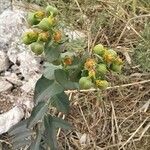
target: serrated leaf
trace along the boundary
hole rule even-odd
[[[13,126],[8,132],[9,135],[12,136],[17,134],[21,132],[27,131],[30,129],[27,129],[26,124],[27,126],[28,119],[24,120]]]
[[[40,147],[42,137],[42,133],[41,132],[37,132],[36,138],[31,144],[29,148],[29,150],[41,150]]]
[[[48,104],[44,102],[39,102],[38,105],[33,108],[31,115],[28,121],[27,126],[29,128],[33,127],[39,120],[41,120],[48,108]]]
[[[52,122],[54,127],[57,128],[61,128],[69,130],[73,128],[72,127],[69,123],[62,119],[57,117],[53,117],[52,121],[53,120]]]
[[[64,89],[60,84],[53,80],[49,80],[42,76],[42,77],[37,83],[35,89],[35,93],[34,97],[36,105],[38,102],[44,101],[47,101],[49,99],[53,96],[64,91]]]
[[[71,89],[78,89],[79,88],[77,83],[75,82],[73,82],[69,81],[68,77],[65,71],[61,69],[57,69],[59,70],[55,70],[55,74],[54,72],[56,81],[60,83],[66,90]]]
[[[30,137],[33,135],[33,132],[28,129],[26,125],[27,125],[27,123],[28,119],[24,120],[20,122],[16,125],[11,128],[8,132],[8,135],[10,135],[10,141],[13,147],[13,149],[21,148],[21,147],[26,145],[27,144],[31,143]]]
[[[49,45],[50,44],[46,45],[44,50],[46,59],[48,62],[52,62],[58,59],[60,55],[60,45],[56,45],[52,44]]]
[[[53,119],[50,115],[48,115],[44,117],[45,132],[44,137],[45,142],[46,142],[51,149],[52,150],[57,150],[57,146],[56,135],[56,130],[52,123]]]
[[[45,67],[44,72],[43,74],[45,75],[43,76],[50,80],[54,80],[55,79],[54,72],[55,70],[60,69],[63,67],[59,65],[59,66],[54,65],[50,63],[45,63],[44,66]]]
[[[67,114],[69,111],[69,99],[67,95],[63,92],[64,93],[60,93],[54,96],[50,99],[51,103],[52,106],[56,107],[58,111],[62,112]]]
[[[10,140],[12,141],[13,146],[14,144],[13,143],[17,143],[18,142],[19,144],[20,140],[24,139],[25,141],[26,138],[30,138],[33,134],[32,132],[28,130],[28,131],[21,132],[17,134],[16,134],[13,136],[12,136]]]
[[[40,101],[37,101],[38,98],[44,90],[50,86],[53,82],[53,80],[50,80],[46,78],[43,76],[37,81],[35,88],[34,95],[34,100],[36,104]],[[43,99],[44,101],[44,98]]]
[[[31,142],[31,140],[30,139],[24,140],[25,139],[20,139],[20,140],[14,143],[13,144],[13,150],[16,150],[21,148],[25,146],[30,144]]]

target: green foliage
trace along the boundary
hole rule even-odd
[[[65,71],[61,69],[57,69],[59,70],[55,70],[55,76],[56,80],[64,89],[65,90],[78,89],[78,83],[70,81]]]
[[[31,131],[31,130],[27,128],[27,124],[28,120],[27,118],[26,120],[24,120],[18,123],[18,124],[11,128],[9,132],[10,140],[13,146],[13,149],[17,149],[18,148],[23,147],[31,143],[31,142],[28,138],[32,136],[33,135],[33,131]]]
[[[93,87],[104,89],[108,86],[108,82],[105,80],[101,80],[102,76],[103,76],[107,73],[107,69],[112,72],[110,65],[114,64],[118,66],[122,66],[122,62],[115,51],[107,48],[100,44],[96,45],[93,50],[91,55],[84,53],[85,43],[82,41],[75,41],[67,43],[66,37],[62,35],[63,33],[59,28],[59,23],[57,18],[58,10],[51,6],[47,6],[45,10],[32,13],[28,19],[28,21],[32,27],[32,31],[28,32],[23,39],[24,44],[31,46],[31,50],[35,55],[39,55],[44,54],[46,61],[44,65],[43,74],[36,84],[34,92],[34,100],[35,106],[32,111],[31,116],[27,119],[19,124],[10,132],[12,144],[15,148],[19,148],[26,145],[29,145],[29,149],[34,150],[46,149],[51,148],[51,150],[57,150],[57,145],[56,134],[58,128],[71,129],[70,124],[60,118],[58,118],[49,114],[49,108],[54,107],[59,111],[65,114],[69,113],[69,99],[65,92],[67,90],[72,90],[76,89],[79,90],[79,84],[81,89],[89,89]],[[81,48],[77,45],[81,42],[83,44],[83,48]],[[64,47],[65,49],[68,52],[64,52]],[[70,45],[74,43],[74,46]]]
[[[134,54],[133,57],[137,65],[138,64],[139,64],[141,69],[144,71],[149,72],[150,70],[150,23],[149,23],[147,24],[146,24],[144,29],[142,33],[141,32],[142,39],[139,40],[139,43],[134,50]]]
[[[44,64],[44,68],[45,66],[43,74],[45,78],[46,78],[50,80],[54,80],[55,78],[54,74],[55,70],[60,69],[62,69],[62,66],[61,65],[57,66],[47,62],[47,63]]]
[[[55,95],[51,98],[50,102],[52,106],[57,108],[57,110],[66,114],[69,112],[69,106],[70,102],[69,104],[69,99],[67,95],[63,92]]]
[[[44,118],[45,131],[44,138],[45,141],[49,147],[53,150],[57,150],[56,134],[56,129],[59,128],[67,129],[71,129],[70,123],[69,125],[66,121],[65,121],[62,119],[55,117],[49,116],[51,115],[46,115]]]
[[[29,148],[31,150],[41,150],[40,146],[41,142],[40,144],[42,137],[42,133],[39,131],[37,131],[37,134],[36,138],[31,144]]]
[[[34,126],[36,125],[34,124],[37,124],[39,120],[41,120],[43,116],[47,110],[48,108],[48,104],[45,102],[40,102],[37,104],[38,105],[34,107],[32,113],[31,114],[31,118],[30,116],[29,120],[27,124],[27,127],[30,128]]]
[[[52,42],[49,46],[49,42],[45,47],[45,52],[44,50],[47,61],[52,62],[58,59],[60,55],[60,49],[61,49],[60,45],[53,45]]]
[[[42,101],[46,101],[48,100],[53,96],[64,91],[64,88],[55,80],[49,80],[47,79],[42,76],[37,83],[35,88],[35,92],[34,96],[35,95],[34,99],[36,104],[37,104]],[[46,81],[48,80],[48,82]]]

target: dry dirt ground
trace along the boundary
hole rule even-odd
[[[142,150],[149,150],[150,148],[150,113],[150,81],[145,79],[146,83],[140,85],[140,80],[135,81],[125,87],[115,88],[115,87],[104,92],[94,91],[96,92],[90,92],[73,93],[71,102],[72,106],[71,107],[71,111],[70,115],[66,117],[73,125],[76,129],[74,131],[66,134],[60,134],[59,139],[60,149],[66,149],[66,146],[76,150],[84,149],[85,150],[116,150],[120,149],[125,150],[135,150],[133,149]]]

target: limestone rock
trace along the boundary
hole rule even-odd
[[[7,56],[5,52],[1,51],[0,52],[0,72],[3,71],[7,70],[9,66],[9,61]]]
[[[0,13],[1,13],[5,10],[9,8],[11,5],[11,0],[0,0]]]
[[[22,85],[22,82],[15,73],[8,73],[6,72],[4,77],[2,77],[11,83],[15,85],[20,86]]]
[[[0,92],[3,92],[9,90],[13,87],[11,83],[8,82],[2,78],[0,78]]]
[[[25,20],[25,13],[23,11],[17,10],[11,11],[13,10],[7,10],[3,12],[0,16],[0,48],[3,49],[5,48],[6,49],[8,48],[10,44],[14,41],[14,43],[19,36],[19,39],[25,29],[26,28],[25,26],[25,22],[24,24]]]
[[[29,52],[25,51],[19,54],[18,55],[18,60],[20,64],[19,68],[20,70],[20,71],[25,79],[26,80],[28,80],[33,76],[37,74],[37,72],[40,72],[40,68],[39,68],[40,66],[38,62],[36,60],[33,54],[32,54]]]
[[[39,72],[40,63],[38,62],[40,61],[39,57],[37,58],[30,50],[29,46],[24,45],[21,40],[21,37],[23,33],[27,30],[28,30],[26,24],[27,26],[25,19],[26,21],[26,13],[20,10],[5,10],[0,16],[0,48],[6,51],[7,53],[8,58],[18,69],[21,73],[25,80],[29,80],[31,76],[32,76],[38,72]]]
[[[25,82],[21,88],[24,92],[28,93],[32,91],[34,88],[37,81],[41,76],[40,74],[35,74],[37,75],[32,76],[32,78],[31,78],[26,82]]]
[[[2,134],[6,132],[14,125],[20,121],[24,116],[24,112],[22,108],[17,106],[14,107],[14,108],[5,113],[0,115],[0,134]]]

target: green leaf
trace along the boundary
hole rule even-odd
[[[63,67],[59,65],[60,66],[57,66],[47,62],[47,63],[44,64],[45,69],[44,70],[44,77],[45,77],[50,80],[54,80],[55,79],[54,72],[55,70],[60,69]]]
[[[40,78],[36,85],[35,89],[35,93],[34,97],[36,105],[38,102],[44,101],[47,101],[49,99],[53,96],[64,91],[64,88],[57,82],[53,80],[49,80],[42,76],[41,80]]]
[[[48,104],[44,102],[39,102],[37,106],[34,107],[28,122],[27,124],[28,128],[30,128],[34,126],[39,120],[41,120],[48,108]]]
[[[69,130],[73,128],[72,127],[69,123],[62,119],[57,117],[53,117],[53,121],[52,122],[54,127],[57,128],[61,128]]]
[[[88,57],[84,54],[82,57],[76,56],[74,56],[72,65],[71,66],[67,66],[67,68],[66,68],[69,74],[69,77],[71,81],[73,81],[78,82],[81,77],[81,72],[82,74],[81,70],[85,69],[83,67],[85,62],[87,58]]]
[[[79,88],[77,83],[75,82],[73,82],[69,81],[68,77],[65,71],[61,69],[57,69],[59,70],[55,70],[55,78],[57,82],[61,84],[64,88],[64,89],[68,90],[69,89],[78,89]]]
[[[26,144],[30,144],[31,143],[31,139],[30,139],[33,134],[33,132],[27,128],[27,123],[28,119],[24,120],[20,122],[16,125],[11,128],[8,132],[8,134],[10,137],[10,141],[12,145],[13,149],[21,148],[22,146],[26,146]]]
[[[13,145],[16,145],[14,144],[13,143],[17,143],[18,142],[19,144],[20,140],[25,140],[25,139],[30,137],[34,134],[30,131],[23,131],[25,132],[21,132],[17,134],[16,134],[9,139],[13,142],[12,143]]]
[[[8,132],[9,135],[12,136],[22,132],[24,132],[30,130],[26,127],[28,120],[27,118],[26,120],[24,120],[18,123],[11,128]]]
[[[50,146],[51,150],[57,150],[57,146],[56,135],[56,129],[59,128],[67,129],[71,129],[71,125],[62,119],[57,117],[53,117],[50,115],[48,115],[44,117],[45,132],[44,137],[45,142]]]
[[[52,62],[58,59],[60,55],[60,45],[48,44],[46,46],[45,44],[45,49],[44,50],[46,59],[48,62]]]
[[[27,144],[28,146],[31,142],[31,140],[29,139],[20,139],[20,140],[14,143],[13,144],[13,150],[16,150],[26,146]]]
[[[45,141],[51,149],[52,150],[57,150],[57,146],[56,133],[57,135],[56,130],[52,123],[53,122],[53,118],[49,115],[45,116],[44,119],[45,130],[44,139]]]
[[[52,106],[57,108],[58,111],[62,112],[67,114],[69,111],[69,99],[67,95],[63,92],[61,93],[60,93],[54,96],[50,99],[51,103]]]
[[[44,90],[50,86],[53,82],[53,80],[50,80],[46,78],[43,76],[37,81],[35,88],[34,95],[34,100],[36,104],[40,101],[37,101],[38,97],[42,94]],[[43,102],[45,100],[43,96]]]
[[[37,128],[36,134],[36,138],[31,144],[29,148],[29,150],[41,150],[40,147],[42,136],[43,132],[41,129],[40,132]]]

